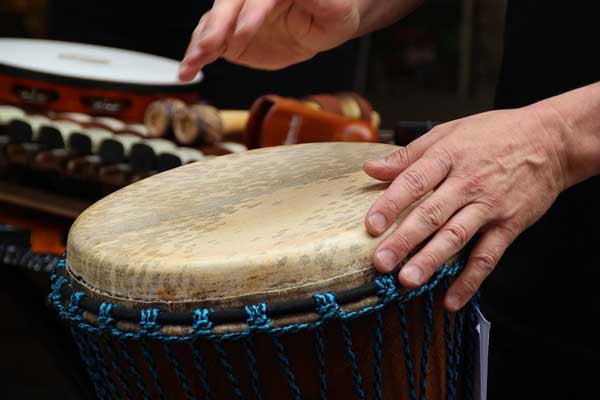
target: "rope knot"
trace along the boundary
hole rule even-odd
[[[260,330],[265,330],[270,327],[271,319],[266,315],[267,307],[265,303],[261,303],[248,306],[246,306],[245,309],[247,316],[246,322],[250,327],[254,327]]]
[[[156,322],[159,310],[155,308],[150,309],[142,309],[141,311],[140,328],[139,332],[141,336],[145,335],[154,336],[160,334],[160,325]]]
[[[192,327],[195,332],[202,334],[207,334],[211,332],[213,325],[209,318],[210,314],[213,311],[210,309],[195,309],[193,316],[193,320]]]
[[[321,315],[324,319],[328,319],[336,315],[339,311],[340,307],[332,293],[328,292],[326,293],[318,293],[313,296],[314,299],[317,304],[316,312]]]
[[[80,302],[83,297],[86,296],[84,292],[79,291],[77,292],[73,292],[70,298],[67,311],[64,317],[68,318],[70,317],[76,321],[81,321],[82,317],[80,314]]]
[[[114,321],[112,314],[112,310],[118,306],[110,303],[102,302],[100,305],[98,317],[98,325],[101,330],[105,330],[110,327],[110,326]]]
[[[377,288],[377,294],[380,298],[382,300],[390,299],[397,295],[397,291],[396,280],[392,276],[388,274],[389,275],[382,275],[375,278],[374,282]]]

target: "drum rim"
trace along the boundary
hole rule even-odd
[[[141,307],[120,306],[111,311],[111,316],[117,321],[133,323],[140,323],[140,311],[150,308],[159,310],[156,319],[157,324],[170,326],[192,326],[196,310],[181,312],[165,310],[158,307]],[[304,314],[314,312],[318,304],[314,297],[267,304],[265,314],[269,317],[273,318]],[[375,281],[378,278],[382,278],[389,275],[379,275],[371,282],[354,288],[331,292],[340,307],[378,296],[379,287]],[[210,322],[220,325],[243,323],[249,318],[245,308],[254,304],[248,304],[244,306],[227,308],[210,308]],[[66,279],[67,283],[61,286],[58,291],[63,300],[70,298],[74,293],[81,292],[72,285],[66,265],[66,258],[62,258],[55,268],[53,280],[60,279]],[[102,303],[110,303],[105,301],[97,300],[89,296],[84,296],[79,300],[80,310],[99,316]],[[459,254],[440,267],[437,272],[447,269],[457,268],[461,271],[466,261],[465,256]],[[407,294],[410,290],[397,285],[397,289],[404,289]]]
[[[184,84],[152,84],[130,83],[101,80],[87,79],[55,74],[7,65],[0,62],[0,74],[4,74],[16,78],[28,79],[42,82],[79,88],[102,90],[110,90],[139,93],[188,93],[196,89],[203,82],[203,77],[196,82]]]
[[[81,87],[104,88],[118,90],[128,90],[128,88],[133,88],[137,91],[150,88],[166,90],[176,90],[176,88],[183,91],[193,88],[203,81],[205,76],[201,70],[192,81],[188,82],[177,81],[160,83],[117,80],[105,79],[91,76],[87,77],[83,76],[70,76],[68,72],[60,71],[45,71],[35,69],[35,66],[21,65],[13,65],[7,60],[0,59],[0,74],[4,70],[16,75],[25,74],[25,78],[44,80],[53,83],[76,84]],[[80,47],[90,51],[94,50],[99,51],[117,52],[140,57],[152,58],[164,62],[168,62],[176,64],[177,60],[154,54],[129,49],[84,42],[44,39],[12,37],[0,38],[0,44],[8,42],[17,42],[33,44],[41,44],[55,46],[67,46]]]

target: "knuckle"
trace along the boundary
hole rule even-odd
[[[477,270],[481,272],[486,276],[492,272],[499,260],[499,257],[493,253],[489,251],[481,251],[472,255],[471,257],[473,264],[473,266],[477,268]]]
[[[388,217],[391,216],[394,221],[397,218],[399,214],[401,214],[404,209],[404,207],[399,198],[395,196],[389,195],[384,195],[382,203],[382,206],[385,211],[384,212]]]
[[[438,202],[429,202],[422,205],[417,208],[417,214],[421,223],[427,227],[431,231],[433,231],[440,227],[444,221],[443,219],[444,213],[444,209],[442,205]]]
[[[420,264],[427,271],[433,272],[444,263],[441,261],[439,256],[432,252],[425,250],[421,250],[418,255],[420,260],[417,264]]]
[[[479,174],[472,174],[465,178],[464,182],[462,186],[462,193],[466,198],[470,199],[478,197],[483,193],[483,188],[484,178]]]
[[[407,189],[415,198],[419,198],[423,196],[425,192],[427,185],[427,181],[425,175],[423,171],[419,169],[413,169],[407,171],[401,175],[403,183]]]
[[[455,158],[456,150],[452,146],[448,145],[439,146],[431,152],[431,157],[443,170],[448,171],[452,168],[453,162]]]
[[[402,254],[408,254],[412,247],[411,243],[407,236],[399,232],[395,232],[390,235],[390,239],[391,247],[397,251]]]
[[[504,222],[498,226],[501,232],[505,234],[507,239],[512,240],[512,238],[518,235],[518,233],[522,231],[524,227],[522,223],[516,219],[511,219]]]
[[[461,224],[452,224],[443,228],[442,233],[445,240],[449,243],[452,248],[463,248],[468,243],[469,235],[467,229]]]
[[[479,287],[479,283],[470,277],[465,277],[460,280],[460,283],[457,287],[457,293],[462,300],[466,299],[471,297],[474,293],[476,293]]]
[[[406,166],[410,164],[410,150],[406,147],[401,147],[401,148],[394,152],[389,156],[388,157],[388,161],[390,161],[395,164],[397,164],[402,167],[402,166]]]

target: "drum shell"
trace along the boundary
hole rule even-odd
[[[194,366],[190,346],[194,346],[202,355],[213,397],[218,399],[236,398],[213,342],[202,338],[194,343],[179,343],[165,344],[151,339],[147,341],[149,352],[144,357],[144,349],[138,341],[124,341],[124,347],[115,338],[94,336],[84,332],[90,340],[97,342],[113,382],[120,382],[109,354],[107,343],[120,348],[118,357],[122,375],[137,398],[141,398],[141,392],[137,393],[136,385],[123,357],[124,348],[136,360],[136,365],[151,398],[157,397],[156,386],[146,358],[149,353],[156,364],[160,381],[169,398],[185,399],[186,395],[170,361],[165,355],[164,346],[168,346],[175,355],[193,393],[200,399],[204,395],[199,372]],[[383,322],[383,349],[381,367],[382,399],[409,399],[409,385],[403,350],[403,337],[400,322],[400,313],[396,303],[392,302],[381,311]],[[316,336],[314,330],[282,335],[279,339],[285,348],[290,365],[303,398],[315,399],[320,397],[319,368],[315,350]],[[342,336],[342,323],[335,319],[324,326],[325,371],[329,398],[355,398],[352,371]],[[439,287],[434,293],[433,322],[431,326],[427,375],[427,399],[446,399],[446,337],[442,304],[442,291]],[[291,399],[290,389],[279,360],[272,339],[268,334],[258,333],[251,338],[263,399]],[[348,322],[364,390],[368,398],[373,398],[376,318],[374,313]],[[420,377],[420,367],[425,328],[425,295],[408,303],[405,308],[411,356],[414,366],[414,379],[418,388]],[[222,343],[245,398],[253,398],[251,375],[245,345],[244,339]],[[123,387],[116,383],[120,397],[124,397]],[[450,328],[454,331],[455,317],[450,318]]]
[[[169,97],[177,98],[188,103],[192,103],[198,100],[197,86],[181,88],[177,87],[164,89],[151,87],[139,88],[133,85],[129,88],[125,85],[118,89],[102,88],[107,85],[102,83],[86,82],[56,83],[49,80],[26,78],[0,71],[0,102],[12,104],[29,109],[62,112],[71,112],[109,116],[133,123],[139,123],[143,122],[145,110],[152,102],[162,98]]]

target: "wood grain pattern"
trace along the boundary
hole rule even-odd
[[[172,309],[184,309],[193,305],[238,306],[252,301],[287,300],[305,297],[322,290],[338,290],[358,286],[371,280],[374,271],[371,265],[372,253],[382,238],[372,238],[364,228],[365,212],[388,185],[369,178],[362,170],[364,161],[386,155],[396,150],[396,146],[371,143],[319,143],[262,149],[199,162],[148,178],[110,195],[85,211],[76,221],[69,235],[68,248],[68,263],[70,271],[92,294],[123,303],[137,302],[162,303]]]

